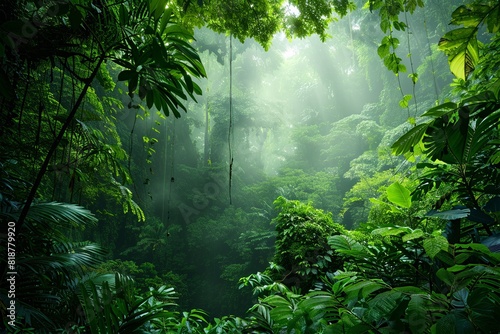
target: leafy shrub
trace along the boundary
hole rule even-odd
[[[276,225],[277,234],[276,247],[273,266],[269,269],[269,273],[275,278],[283,280],[284,284],[301,288],[306,290],[312,287],[315,282],[320,282],[320,277],[328,272],[332,272],[340,267],[341,263],[328,244],[327,240],[328,236],[346,232],[344,227],[332,221],[331,215],[315,208],[311,205],[292,200],[288,200],[280,196],[275,200],[274,205],[280,212],[273,221]]]
[[[444,236],[426,234],[420,230],[412,230],[406,227],[376,229],[373,234],[388,238],[383,245],[356,241],[346,235],[333,236],[328,240],[337,253],[344,257],[348,270],[328,273],[323,277],[323,289],[301,294],[281,283],[275,282],[269,277],[259,273],[241,280],[242,286],[252,286],[259,300],[251,309],[253,325],[261,333],[497,333],[500,327],[494,315],[500,314],[500,254],[491,252],[486,246],[479,244],[449,244]],[[398,277],[411,277],[411,261],[402,253],[398,255],[398,247],[385,248],[394,239],[394,246],[406,242],[412,245],[421,259],[431,264],[427,270],[428,279],[414,282],[410,279],[395,281],[396,286],[379,277],[376,266],[392,266]]]

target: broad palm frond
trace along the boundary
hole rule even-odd
[[[131,333],[140,330],[152,322],[159,319],[169,319],[174,317],[175,313],[165,309],[176,305],[167,300],[172,298],[173,289],[160,288],[158,291],[150,291],[143,296],[138,297],[134,295],[133,282],[130,278],[117,273],[115,277],[115,286],[111,287],[108,282],[98,285],[91,281],[85,283],[80,285],[79,298],[84,309],[91,333]]]
[[[31,205],[27,218],[30,222],[36,222],[36,226],[39,228],[49,228],[50,231],[55,227],[60,228],[67,227],[65,228],[83,227],[97,223],[97,218],[88,210],[75,204],[52,202],[44,202]],[[8,214],[12,219],[16,220],[18,219],[20,212]],[[35,224],[31,224],[32,228],[33,228]]]
[[[18,274],[16,281],[17,288],[16,292],[17,318],[29,325],[44,328],[49,332],[60,326],[54,323],[54,319],[66,319],[72,312],[64,305],[75,295],[78,282],[85,276],[85,272],[99,264],[106,253],[105,249],[96,244],[89,242],[70,242],[64,233],[73,228],[83,228],[98,221],[91,212],[77,205],[51,202],[53,203],[36,203],[31,206],[25,223],[17,233],[16,244],[16,270]],[[17,221],[19,213],[10,212],[6,215],[9,220]]]
[[[16,294],[17,315],[27,323],[40,328],[52,329],[58,327],[50,321],[57,314],[63,314],[63,318],[70,311],[63,306],[73,297],[77,290],[77,286],[82,280],[93,281],[100,283],[105,280],[109,280],[110,276],[91,277],[84,272],[100,263],[106,251],[101,247],[91,242],[63,243],[54,242],[51,247],[41,250],[37,250],[38,254],[20,253],[17,258],[17,271],[19,275],[16,280],[17,289]]]
[[[94,267],[101,263],[103,258],[107,251],[95,243],[89,242],[77,242],[75,243],[67,242],[65,243],[54,243],[50,249],[50,254],[38,256],[26,256],[21,258],[18,262],[18,266],[23,266],[30,269],[34,272],[40,272],[43,270],[54,270],[67,273],[69,278],[72,274],[68,273],[72,271],[81,273],[86,269],[90,267]]]

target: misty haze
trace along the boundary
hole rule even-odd
[[[420,0],[317,1],[200,1],[135,0],[119,2],[105,0],[51,1],[8,0],[0,5],[0,99],[1,112],[0,218],[3,225],[1,310],[6,332],[44,333],[497,333],[500,329],[494,314],[500,314],[500,175],[499,130],[500,2],[475,0],[440,3]]]

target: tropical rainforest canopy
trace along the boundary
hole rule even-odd
[[[0,6],[0,220],[2,226],[0,302],[4,330],[19,333],[498,333],[500,308],[500,0],[427,1],[423,0],[26,0],[3,0]]]

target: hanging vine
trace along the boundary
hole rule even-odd
[[[232,83],[233,77],[232,73],[233,69],[232,67],[233,59],[233,53],[232,36],[230,33],[229,38],[229,42],[230,46],[229,51],[229,108],[229,119],[228,140],[229,162],[229,190],[228,188],[229,196],[229,201],[232,205],[232,182],[233,170],[234,154],[232,144],[234,141],[233,118],[233,108]]]
[[[407,10],[405,10],[404,15],[406,27],[405,31],[406,31],[407,43],[408,53],[408,57],[410,62],[410,66],[411,72],[408,76],[411,80],[412,82],[412,94],[415,108],[415,112],[414,113],[413,118],[417,117],[418,113],[418,103],[416,93],[416,84],[418,80],[418,72],[417,74],[414,68],[413,59],[413,58],[410,39],[411,32],[409,23],[408,21],[408,17]]]
[[[409,37],[410,32],[408,22],[407,13],[412,14],[419,7],[424,7],[423,1],[419,0],[414,1],[402,0],[370,0],[368,4],[370,11],[378,10],[381,21],[380,26],[381,30],[386,34],[383,38],[377,51],[385,66],[397,76],[398,84],[402,97],[399,104],[403,108],[407,110],[408,115],[408,120],[412,123],[414,119],[410,115],[409,101],[415,97],[415,85],[418,79],[418,75],[414,70]],[[410,60],[411,72],[408,77],[412,80],[413,88],[413,95],[408,94],[404,94],[401,83],[400,74],[406,72],[406,66],[402,63],[402,59],[397,55],[396,51],[399,46],[400,42],[393,34],[394,30],[406,33],[408,49],[408,53]],[[404,13],[405,22],[399,21],[399,14]],[[417,103],[414,99],[415,105],[415,116],[417,113]]]

